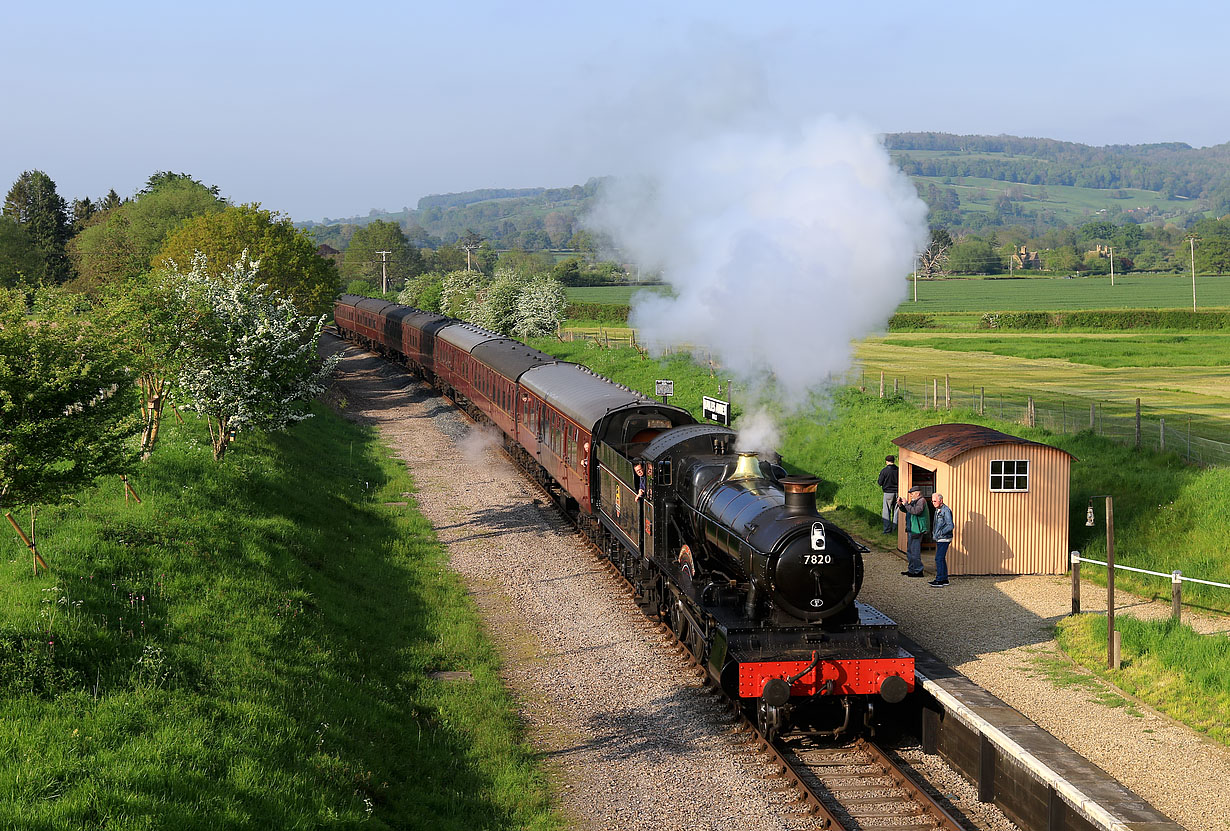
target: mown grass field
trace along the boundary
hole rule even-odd
[[[669,293],[670,288],[666,286],[646,286],[625,285],[621,286],[566,287],[566,296],[570,302],[594,303],[614,305],[624,305],[629,304],[633,295],[638,292]]]
[[[890,347],[935,349],[955,353],[979,352],[1016,358],[1061,360],[1073,363],[1112,368],[1135,367],[1171,367],[1230,366],[1230,335],[1189,334],[1191,335],[1146,333],[1135,334],[1110,333],[1102,335],[1016,333],[1003,335],[901,336],[889,336],[882,339],[884,345]]]
[[[155,456],[130,476],[143,502],[127,503],[119,481],[104,482],[64,507],[40,513],[38,543],[53,572],[32,577],[29,552],[8,534],[0,582],[0,827],[52,829],[380,828],[487,829],[559,827],[545,783],[501,681],[496,654],[432,530],[413,507],[414,484],[373,432],[348,424],[323,408],[289,432],[272,436],[241,434],[223,464],[213,462],[203,424],[167,424]],[[467,670],[473,681],[435,681],[433,672]]]
[[[1054,335],[1024,333],[1000,336],[918,333],[901,333],[864,339],[856,347],[858,366],[854,375],[878,390],[880,371],[884,372],[890,390],[895,378],[915,396],[932,390],[933,378],[938,380],[941,397],[947,375],[955,398],[965,404],[974,401],[984,390],[989,408],[1005,397],[1019,411],[1031,394],[1037,406],[1058,413],[1062,407],[1073,422],[1087,427],[1089,404],[1097,401],[1105,414],[1121,420],[1133,416],[1135,399],[1140,398],[1144,417],[1150,421],[1150,441],[1156,444],[1160,418],[1166,418],[1169,430],[1186,431],[1189,426],[1193,434],[1221,442],[1230,441],[1230,334],[1165,335],[1154,333],[1099,335]]]
[[[1142,276],[1136,275],[1117,276],[1113,287],[1109,277],[1091,277],[1005,280],[959,279],[918,280],[918,301],[913,301],[913,284],[902,289],[904,299],[897,312],[933,313],[944,312],[1051,311],[1086,309],[1126,309],[1133,308],[1190,309],[1192,304],[1191,276],[1175,275]],[[1230,307],[1230,276],[1196,276],[1197,308],[1204,309]]]

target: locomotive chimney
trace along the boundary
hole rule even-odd
[[[759,465],[758,454],[753,452],[739,452],[737,464],[735,470],[729,478],[731,480],[751,478],[763,478]]]
[[[784,506],[787,514],[794,516],[811,516],[817,514],[815,493],[820,480],[816,477],[795,475],[784,477],[780,480],[785,490],[785,501]]]

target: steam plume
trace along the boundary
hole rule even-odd
[[[828,117],[793,126],[773,120],[738,119],[735,126],[693,132],[661,147],[639,177],[625,176],[612,182],[590,222],[611,234],[623,251],[646,268],[658,269],[675,290],[674,298],[638,293],[630,320],[650,349],[684,345],[709,350],[743,386],[763,391],[764,379],[773,378],[772,398],[790,405],[802,404],[808,393],[850,366],[852,341],[882,326],[907,291],[906,275],[926,239],[925,208],[907,177],[895,168],[877,135],[855,122]]]

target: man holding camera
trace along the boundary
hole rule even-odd
[[[898,498],[898,510],[906,513],[907,531],[907,571],[903,571],[902,575],[915,578],[924,577],[924,568],[921,556],[922,537],[929,531],[929,518],[926,501],[922,496],[920,486],[911,485],[906,499]]]

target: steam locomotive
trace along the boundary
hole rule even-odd
[[[344,295],[335,303],[334,320],[340,335],[418,373],[477,420],[495,425],[503,433],[505,449],[524,471],[542,485],[631,582],[645,611],[665,621],[717,684],[741,704],[769,738],[787,734],[834,736],[876,726],[878,702],[899,703],[914,689],[914,659],[899,648],[897,624],[857,598],[863,582],[863,547],[816,511],[814,477],[790,476],[775,462],[735,450],[736,433],[725,426],[697,423],[687,411],[662,403],[590,371],[475,325],[381,300]]]

